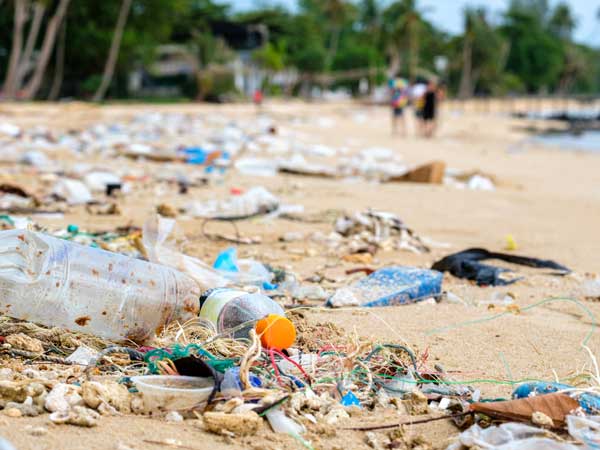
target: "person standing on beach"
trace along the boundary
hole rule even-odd
[[[404,79],[398,78],[390,80],[390,84],[392,91],[391,99],[392,117],[392,134],[395,135],[398,128],[398,123],[400,123],[401,135],[406,136],[406,124],[404,114],[404,109],[408,103],[408,84]]]
[[[423,118],[424,96],[427,89],[427,85],[422,82],[417,82],[412,86],[410,90],[410,94],[414,110],[415,119],[417,131],[418,134],[423,134]]]
[[[438,91],[437,84],[434,80],[430,80],[427,86],[427,89],[423,97],[423,103],[422,118],[423,122],[422,131],[424,136],[428,138],[432,137],[436,128],[436,120],[438,97]]]

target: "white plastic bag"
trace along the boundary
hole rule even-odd
[[[600,449],[600,416],[585,416],[585,417],[571,415],[567,417],[568,430],[570,435],[575,439],[585,444],[585,450],[595,450]]]
[[[567,443],[557,441],[546,437],[548,433],[542,429],[518,423],[510,422],[497,426],[493,426],[483,429],[476,424],[460,434],[458,441],[448,446],[446,450],[459,450],[465,447],[469,448],[473,447],[484,450],[578,450],[578,447]]]

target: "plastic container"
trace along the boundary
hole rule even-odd
[[[199,309],[199,288],[196,282],[186,275],[171,268],[59,239],[40,233],[23,230],[0,231],[0,313],[23,320],[87,333],[114,340],[129,339],[138,342],[143,342],[172,320],[184,321],[196,317]]]
[[[149,375],[145,376],[136,376],[131,378],[137,389],[143,396],[145,409],[148,411],[165,410],[183,410],[190,409],[202,403],[207,401],[214,388],[214,382],[213,378],[182,376]]]
[[[441,295],[442,273],[432,270],[395,266],[381,269],[362,279],[348,287],[338,289],[332,298],[327,301],[330,306],[337,306],[358,305],[366,307],[399,305],[417,302],[432,297],[437,297]]]
[[[284,317],[285,313],[282,307],[270,298],[262,294],[252,294],[239,290],[222,288],[209,291],[201,298],[202,305],[200,313],[200,317],[214,324],[219,334],[235,328],[232,336],[237,339],[248,337],[250,330],[254,327],[261,338],[264,347],[279,349],[287,348],[293,344],[296,334],[294,326],[288,319]],[[242,325],[248,323],[247,327]]]

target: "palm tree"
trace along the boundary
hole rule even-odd
[[[423,13],[418,9],[417,0],[400,0],[390,5],[383,14],[387,23],[387,30],[386,34],[388,43],[388,50],[390,54],[391,65],[391,69],[397,69],[400,65],[400,53],[403,49],[407,52],[409,62],[408,69],[410,81],[414,82],[419,62],[420,38],[423,31]]]
[[[323,12],[327,22],[330,26],[330,39],[326,59],[325,68],[330,69],[337,53],[341,31],[347,15],[347,6],[344,0],[327,0],[323,2]]]
[[[568,4],[560,2],[555,8],[549,22],[549,29],[556,34],[562,39],[569,42],[571,39],[572,33],[576,25],[576,21],[572,14],[571,10]]]
[[[42,81],[45,74],[48,63],[55,45],[56,37],[66,13],[70,0],[60,0],[56,10],[49,22],[46,30],[41,50],[32,76],[28,83],[23,90],[23,98],[27,100],[34,98],[41,86]]]
[[[478,30],[485,21],[485,11],[480,8],[476,8],[466,7],[464,11],[464,31],[463,42],[461,79],[459,87],[459,97],[464,99],[472,96],[474,87],[473,78],[473,47],[478,35]]]
[[[14,98],[17,88],[16,83],[19,67],[19,63],[21,58],[23,35],[23,31],[27,18],[28,0],[15,0],[14,10],[13,33],[13,37],[11,50],[7,72],[3,88],[4,95],[8,98]]]
[[[108,57],[105,65],[101,83],[94,95],[93,100],[96,101],[101,101],[104,97],[112,79],[118,56],[123,33],[127,20],[131,6],[132,0],[122,0],[121,6]]]
[[[24,50],[20,59],[18,71],[15,82],[15,89],[18,90],[22,87],[23,80],[31,68],[33,62],[32,57],[35,46],[46,8],[45,2],[41,1],[35,1],[33,7],[33,16],[29,30]]]

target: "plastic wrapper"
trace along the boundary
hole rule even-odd
[[[563,442],[559,442],[548,437],[548,433],[544,430],[526,425],[522,424],[509,422],[498,426],[493,426],[483,429],[476,424],[460,434],[458,441],[448,446],[446,450],[460,450],[464,448],[476,448],[484,450],[577,450],[579,447]]]

